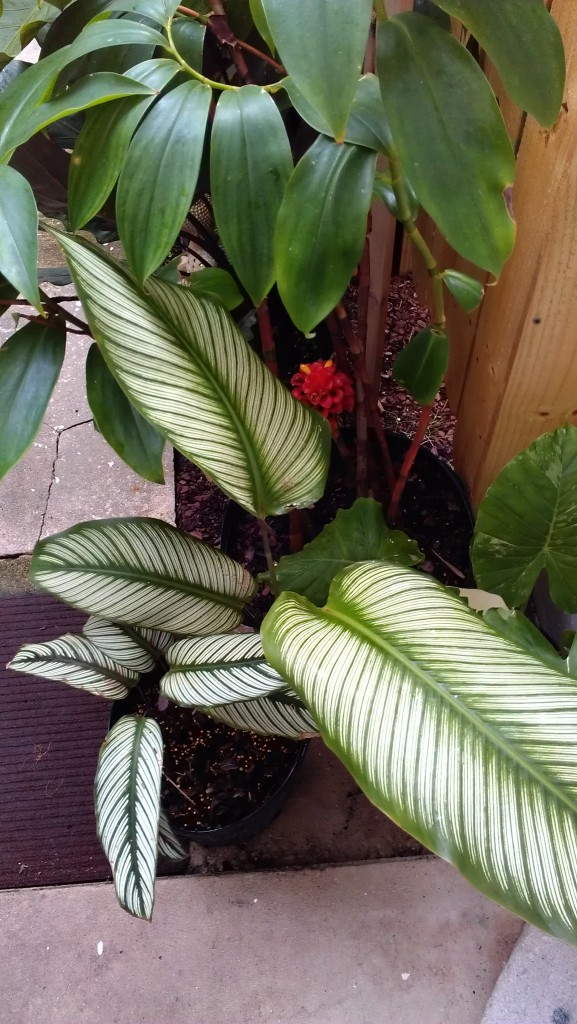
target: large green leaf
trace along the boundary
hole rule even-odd
[[[125,518],[81,523],[38,543],[34,550],[30,574],[37,585],[75,607],[111,621],[169,631],[185,635],[204,634],[233,629],[240,624],[244,607],[254,594],[255,586],[251,576],[242,566],[218,551],[157,519]]]
[[[577,681],[554,671],[496,634],[454,594],[422,573],[373,561],[347,569],[334,580],[326,608],[320,610],[301,597],[282,593],[264,621],[262,635],[266,657],[296,690],[316,718],[324,741],[342,760],[371,801],[419,840],[454,865],[481,891],[514,912],[559,937],[577,944],[577,877],[574,853],[577,841],[577,789],[574,766],[577,762]]]
[[[325,119],[336,139],[343,139],[361,70],[368,38],[372,7],[372,0],[357,0],[352,8],[349,0],[316,0],[315,4],[307,0],[262,0],[266,20],[282,62],[302,95]]]
[[[137,473],[146,479],[159,484],[165,483],[162,458],[165,445],[164,438],[135,408],[119,386],[106,364],[96,344],[89,349],[86,365],[86,391],[89,404],[98,428],[105,439],[119,456]]]
[[[62,4],[51,4],[37,0],[2,0],[0,7],[0,68],[18,54],[27,44],[33,38],[43,25],[53,20],[59,13],[58,9]]]
[[[483,73],[471,55],[454,37],[440,28],[429,18],[410,12],[395,17],[378,28],[378,68],[384,107],[403,169],[408,176],[420,202],[455,249],[472,262],[498,275],[514,244],[515,226],[509,212],[508,193],[515,176],[514,154],[496,99]]]
[[[255,305],[259,306],[273,285],[275,278],[274,253],[274,233],[279,210],[293,167],[290,145],[282,118],[272,98],[256,86],[247,86],[239,91],[223,93],[219,99],[214,120],[211,141],[211,188],[214,212],[218,231],[232,265]]]
[[[243,303],[244,299],[233,276],[223,269],[216,267],[208,267],[194,271],[189,277],[187,283],[189,288],[198,296],[204,296],[214,301],[219,302],[228,310],[233,310]]]
[[[98,213],[112,190],[120,173],[127,149],[138,123],[157,97],[155,93],[149,97],[122,100],[109,107],[90,110],[86,115],[72,155],[68,185],[68,207],[70,227],[75,231],[87,223]],[[179,67],[175,61],[160,58],[146,61],[130,70],[130,78],[160,91],[178,73]]]
[[[297,740],[313,737],[318,734],[316,723],[308,711],[294,695],[290,696],[282,691],[271,696],[221,705],[212,705],[205,707],[199,707],[201,711],[234,729],[248,731],[261,735],[278,735]]]
[[[389,152],[392,142],[391,135],[385,115],[378,79],[374,74],[366,74],[359,78],[346,130],[344,141],[349,143],[366,147],[385,154]],[[332,136],[330,126],[318,112],[299,91],[292,79],[290,77],[283,79],[282,84],[295,108],[303,119],[320,133]]]
[[[444,331],[429,326],[416,334],[401,351],[395,361],[393,369],[394,379],[405,388],[414,399],[423,406],[432,404],[442,384],[448,367],[449,357],[449,341]]]
[[[504,85],[514,102],[534,116],[544,127],[551,127],[559,115],[565,83],[565,66],[563,42],[558,27],[542,0],[440,0],[436,0],[437,6],[461,21],[471,32],[496,66]]]
[[[182,452],[205,471],[228,494],[256,516],[279,514],[292,506],[307,506],[323,494],[328,466],[331,433],[325,421],[298,402],[282,384],[268,372],[222,306],[195,296],[190,289],[151,279],[140,289],[119,265],[89,245],[67,236],[58,234],[94,334],[114,375],[135,406]]]
[[[65,327],[57,328],[29,322],[25,327],[13,334],[0,348],[0,479],[16,463],[33,442],[39,428],[63,362],[66,342]]]
[[[98,836],[113,871],[115,888],[120,904],[132,915],[150,920],[152,916],[159,830],[161,774],[163,753],[162,735],[158,724],[152,718],[125,716],[118,721],[109,732],[100,750],[95,782],[95,805]]]
[[[315,604],[322,605],[327,599],[331,581],[342,569],[357,562],[375,559],[389,561],[395,564],[410,566],[418,564],[423,558],[417,544],[402,531],[389,529],[384,519],[382,507],[376,500],[368,498],[358,498],[350,509],[339,509],[333,522],[329,523],[315,539],[304,547],[302,551],[281,558],[276,570],[279,587],[305,596]]]
[[[7,667],[16,671],[64,682],[71,686],[101,697],[107,700],[117,700],[125,698],[139,678],[139,672],[115,661],[87,638],[71,634],[66,634],[48,643],[34,643],[21,646]]]
[[[367,149],[345,143],[339,144],[321,135],[300,161],[290,179],[278,217],[275,244],[276,273],[279,292],[294,323],[304,332],[310,332],[340,301],[362,254],[372,193],[377,153]]]
[[[100,618],[96,616],[90,616],[83,627],[83,634],[105,654],[114,661],[139,673],[148,673],[154,669],[156,662],[148,646],[144,645],[135,628],[119,625]]]
[[[161,691],[168,699],[181,706],[190,707],[221,705],[261,697],[286,688],[284,681],[268,664],[264,655],[259,634],[222,634],[204,638],[194,638],[177,642],[167,651],[169,670],[161,681]]]
[[[271,53],[275,53],[275,45],[270,32],[263,5],[263,0],[249,0],[249,6],[254,25],[262,38],[270,49]]]
[[[38,221],[36,204],[31,187],[24,177],[8,165],[0,165],[0,273],[30,302],[40,310],[41,303],[37,280],[38,232]]]
[[[211,88],[192,79],[162,96],[137,130],[128,148],[119,178],[116,199],[116,213],[120,238],[123,243],[128,263],[140,282],[145,280],[169,253],[191,205],[198,178],[211,98]]]
[[[526,602],[541,572],[546,570],[553,601],[566,612],[577,613],[577,505],[575,498],[577,491],[577,427],[567,425],[541,437],[507,464],[488,491],[479,508],[471,554],[476,581],[481,588],[501,595],[509,607],[518,607]]]
[[[180,18],[176,18],[172,25],[172,36],[174,44],[179,54],[192,69],[202,72],[205,35],[206,29],[204,25],[187,16]]]

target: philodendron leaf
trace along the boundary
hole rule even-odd
[[[112,869],[117,896],[122,907],[134,916],[150,920],[152,917],[159,831],[160,797],[163,744],[160,728],[154,719],[137,716],[124,716],[113,726],[101,747],[95,781],[95,802],[97,833]]]
[[[405,388],[416,401],[423,406],[431,404],[436,396],[443,382],[447,370],[449,358],[449,342],[447,336],[437,328],[427,327],[414,336],[397,357],[393,367],[393,378]]]
[[[116,662],[139,673],[147,673],[153,670],[156,663],[155,659],[150,652],[150,647],[144,645],[136,630],[132,627],[118,625],[96,616],[90,616],[83,627],[83,634],[105,654]]]
[[[443,272],[443,280],[447,288],[462,309],[467,312],[474,310],[482,301],[484,294],[484,287],[479,281],[467,275],[457,271],[451,270],[447,270]]]
[[[140,288],[122,267],[91,245],[58,233],[93,333],[114,375],[134,405],[178,448],[235,500],[253,514],[262,517],[313,503],[323,494],[328,467],[331,434],[326,421],[299,402],[262,364],[222,305],[195,296],[189,288],[167,284],[152,278]]]
[[[222,553],[159,520],[140,518],[124,518],[82,523],[38,543],[33,552],[31,577],[38,586],[73,606],[111,621],[169,631],[184,635],[205,634],[233,629],[240,624],[244,607],[254,594],[255,586],[251,576],[241,565]]]
[[[542,436],[507,464],[488,491],[479,508],[471,554],[475,578],[480,587],[501,595],[509,607],[518,607],[526,602],[541,572],[547,572],[552,599],[559,608],[570,613],[577,613],[577,505],[575,501],[577,486],[577,427],[566,425]]]
[[[177,642],[166,652],[170,671],[161,679],[161,693],[174,703],[184,707],[213,706],[262,697],[286,688],[284,681],[269,665],[264,656],[259,634],[222,634],[204,638],[194,638]]]
[[[487,79],[466,48],[427,17],[409,12],[393,18],[378,28],[378,68],[384,107],[403,170],[408,176],[421,204],[456,251],[479,266],[498,275],[512,250],[515,237],[515,226],[510,213],[509,191],[515,178],[514,154],[501,113]]]
[[[577,944],[577,875],[573,864],[577,835],[577,794],[570,766],[577,761],[577,681],[553,670],[498,635],[456,595],[420,572],[373,561],[344,570],[333,582],[327,606],[321,610],[295,594],[281,594],[266,617],[262,631],[264,653],[311,710],[326,744],[337,754],[373,803],[426,846],[452,863],[486,895],[550,933]]]
[[[179,861],[185,859],[189,854],[173,832],[169,821],[165,813],[161,808],[160,810],[158,840],[158,851],[159,855],[171,860]]]
[[[272,98],[256,86],[247,86],[238,91],[223,93],[218,101],[211,135],[211,192],[216,223],[223,244],[234,269],[255,305],[259,306],[275,282],[274,252],[274,234],[279,210],[293,167],[290,145],[282,118]]]
[[[378,78],[373,74],[365,74],[359,79],[346,130],[344,141],[349,143],[366,147],[380,153],[388,154],[393,141],[385,115]],[[303,119],[320,133],[328,136],[332,135],[330,127],[317,110],[308,103],[291,78],[283,79],[282,84],[295,108]]]
[[[144,478],[158,484],[164,484],[164,473],[162,459],[165,442],[164,438],[135,408],[119,386],[106,364],[97,344],[92,344],[88,354],[86,364],[86,392],[91,411],[99,430],[107,442],[127,465]]]
[[[201,711],[234,729],[247,731],[266,736],[278,735],[297,740],[318,736],[318,728],[310,713],[294,695],[291,696],[282,691],[271,696],[215,706],[200,707]]]
[[[567,661],[562,658],[553,646],[527,617],[520,612],[501,608],[493,608],[485,611],[483,615],[484,621],[500,635],[518,647],[522,648],[534,657],[540,660],[547,666],[558,672],[569,672]]]
[[[13,670],[62,682],[108,700],[124,699],[139,678],[139,672],[115,661],[87,638],[71,634],[66,634],[51,642],[22,645],[8,665]]]
[[[280,295],[294,323],[304,333],[311,331],[340,301],[362,254],[373,187],[376,158],[375,151],[346,143],[339,144],[321,135],[302,158],[291,176],[278,217],[275,244],[276,274]]]
[[[124,246],[128,263],[139,281],[145,280],[160,264],[170,251],[191,205],[199,174],[212,91],[208,86],[191,79],[162,96],[137,130],[128,148],[119,178],[116,197],[116,211],[120,238]]]
[[[42,309],[37,280],[38,235],[38,218],[36,204],[31,187],[24,177],[8,165],[0,165],[0,272],[35,308]]]
[[[545,127],[551,127],[559,115],[565,83],[565,63],[562,37],[555,21],[542,0],[475,0],[436,0],[437,5],[450,15],[459,19],[471,32],[496,66],[505,87],[516,104],[533,115]]]
[[[332,522],[325,526],[321,533],[301,551],[281,558],[276,569],[278,583],[281,591],[292,591],[306,597],[315,604],[322,605],[327,599],[331,581],[342,569],[357,562],[371,560],[385,560],[394,564],[410,566],[418,564],[423,558],[417,544],[402,531],[389,529],[384,519],[382,507],[376,500],[368,498],[358,498],[350,509],[340,509]]]
[[[262,0],[266,20],[282,62],[302,95],[325,118],[336,140],[343,140],[361,69],[368,38],[372,9],[372,0],[357,0],[352,8],[349,0],[324,0],[311,4],[310,0],[291,0],[290,5],[284,0]]]
[[[0,479],[17,462],[33,442],[41,423],[64,359],[66,340],[66,329],[30,322],[11,336],[0,348]]]

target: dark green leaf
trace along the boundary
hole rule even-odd
[[[29,322],[25,327],[13,334],[0,348],[0,479],[17,462],[33,442],[39,428],[64,359],[66,337],[65,330]]]
[[[290,146],[282,119],[271,97],[256,86],[248,86],[236,92],[225,92],[220,96],[214,120],[211,144],[211,183],[214,212],[219,233],[231,263],[256,307],[262,302],[275,281],[274,252],[274,231],[283,196],[293,167]]]
[[[330,583],[339,571],[357,562],[373,560],[385,560],[394,564],[410,566],[418,564],[423,557],[415,541],[410,539],[403,531],[389,529],[384,520],[382,506],[371,498],[359,498],[350,509],[339,509],[333,522],[329,523],[314,540],[297,553],[282,557],[277,567],[276,574],[281,591],[291,591],[306,597],[321,607],[328,598]]]
[[[192,273],[188,280],[188,285],[193,292],[198,295],[205,295],[218,301],[228,310],[232,310],[238,307],[242,302],[243,298],[233,277],[225,270],[218,268],[206,268]]]
[[[524,650],[558,672],[568,672],[568,664],[543,635],[526,616],[519,612],[501,608],[493,608],[483,612],[483,617],[486,623],[494,629],[498,634]]]
[[[470,261],[498,276],[514,245],[515,227],[506,202],[515,176],[514,154],[496,99],[482,71],[468,52],[455,38],[421,15],[406,13],[393,18],[379,28],[377,40],[379,72],[384,106],[403,169],[409,178],[419,200],[452,246]]]
[[[29,184],[17,171],[6,165],[0,165],[0,272],[27,300],[40,309],[41,305],[37,282],[38,230],[37,211],[33,193]]]
[[[390,171],[376,171],[373,188],[373,192],[384,204],[391,214],[396,219],[400,219],[398,208]],[[419,210],[419,204],[414,192],[408,180],[404,177],[403,181],[405,194],[407,198],[411,219],[415,219]]]
[[[385,154],[389,152],[392,140],[385,114],[378,80],[375,75],[367,74],[359,79],[346,130],[344,141],[369,148]],[[283,79],[282,84],[295,108],[303,119],[317,131],[328,136],[333,134],[328,123],[299,91],[294,81],[290,77]]]
[[[263,5],[263,0],[249,0],[249,4],[250,10],[254,24],[259,34],[267,45],[271,53],[275,53],[275,47],[273,39],[269,29]]]
[[[324,119],[336,139],[343,140],[357,86],[367,43],[372,9],[372,0],[356,0],[353,12],[349,0],[338,0],[311,4],[310,0],[262,0],[266,20],[283,64],[301,94]]]
[[[117,12],[131,13],[144,16],[153,20],[165,27],[169,20],[174,14],[178,5],[178,0],[107,0],[106,11],[113,12]]]
[[[449,342],[447,336],[436,329],[428,327],[414,336],[398,356],[394,364],[393,371],[394,379],[405,388],[414,399],[423,406],[431,404],[436,396],[442,384],[448,366],[449,352]]]
[[[446,270],[443,274],[443,280],[449,291],[463,310],[469,312],[476,308],[482,300],[484,295],[484,287],[479,281],[469,276],[457,271],[451,270]]]
[[[162,456],[165,442],[161,434],[141,416],[120,388],[105,362],[96,344],[89,349],[86,365],[86,386],[88,402],[99,430],[107,442],[127,465],[144,478],[158,484],[164,483]]]
[[[577,612],[577,427],[566,425],[538,439],[506,465],[488,491],[479,508],[471,554],[475,576],[479,587],[502,596],[509,607],[518,607],[526,602],[541,572],[547,571],[552,599],[558,607],[569,613]]]
[[[542,0],[440,0],[436,0],[438,6],[461,21],[472,33],[497,67],[504,85],[514,102],[530,113],[545,127],[551,127],[559,115],[565,84],[565,63],[563,43],[559,29]]]
[[[202,71],[205,31],[205,26],[199,22],[189,17],[176,18],[172,25],[172,37],[177,50],[180,55],[193,70]]]
[[[339,144],[321,135],[302,159],[291,176],[278,218],[275,242],[276,276],[281,297],[296,326],[306,333],[316,326],[340,301],[362,254],[374,180],[376,154],[371,150],[347,144]]]
[[[198,177],[211,97],[211,88],[195,81],[188,81],[160,98],[138,129],[128,149],[118,183],[116,202],[118,228],[129,265],[139,280],[143,281],[157,268],[169,252],[190,208]]]
[[[73,42],[85,26],[107,8],[109,0],[76,0],[65,8],[59,16],[51,25],[42,44],[42,60]]]
[[[67,207],[67,185],[70,162],[69,154],[42,133],[38,133],[21,146],[16,149],[11,158],[10,165],[21,174],[30,183],[39,211],[48,217],[61,218]]]
[[[447,31],[451,32],[451,19],[438,5],[434,0],[414,0],[413,9],[415,12],[426,16],[432,19],[440,27]]]
[[[49,4],[40,0],[4,0],[0,5],[0,66],[4,65],[21,51],[40,29],[42,25],[53,20],[59,14],[56,5]]]

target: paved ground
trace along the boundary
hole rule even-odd
[[[575,1024],[577,1020],[577,950],[531,927],[527,926],[498,982],[481,1024]]]

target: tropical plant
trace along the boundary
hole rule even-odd
[[[453,592],[416,571],[420,553],[409,537],[394,529],[404,488],[448,364],[445,290],[469,311],[483,298],[481,281],[437,265],[415,221],[421,206],[458,253],[497,277],[515,242],[510,198],[515,156],[494,94],[476,58],[479,45],[491,57],[511,98],[548,128],[556,119],[563,95],[564,63],[560,35],[542,0],[419,0],[418,10],[389,18],[383,1],[305,0],[202,4],[198,12],[166,0],[76,0],[53,22],[36,67],[17,68],[0,101],[0,272],[39,314],[10,340],[1,381],[22,384],[0,414],[0,430],[12,433],[4,471],[32,441],[58,369],[67,314],[38,291],[36,267],[36,208],[32,189],[14,162],[38,132],[83,112],[72,155],[63,230],[55,229],[96,345],[89,360],[88,394],[103,436],[136,468],[158,480],[160,451],[167,439],[259,522],[275,601],[258,637],[234,632],[258,584],[237,562],[166,525],[146,519],[83,523],[36,546],[31,574],[38,585],[91,615],[85,636],[21,648],[11,665],[120,699],[154,663],[165,697],[242,727],[297,736],[317,730],[377,805],[499,902],[557,935],[577,942],[577,880],[572,866],[577,827],[575,786],[577,693],[573,650],[557,653],[520,612],[539,570],[547,570],[560,603],[571,608],[577,599],[572,554],[577,535],[570,499],[573,427],[544,439],[504,472],[481,509],[473,551],[478,581],[509,599],[512,611],[475,613]],[[373,200],[387,204],[428,266],[432,298],[431,322],[401,352],[394,373],[422,408],[418,432],[395,478],[364,357],[369,291],[367,225]],[[129,716],[115,724],[102,749],[95,786],[98,826],[123,906],[140,916],[150,917],[158,842],[176,851],[159,803],[162,736],[154,723]],[[308,545],[273,564],[265,518],[308,507],[324,494],[332,439],[348,459],[338,428],[350,405],[354,376],[357,500]],[[336,357],[292,367],[294,396],[276,376],[283,347],[268,303],[274,286],[295,327],[308,336],[326,319]],[[516,523],[501,521],[520,477],[538,495],[546,525],[527,524],[525,498]],[[117,230],[127,262],[121,264],[74,231]],[[190,245],[213,266],[181,277],[170,258]],[[355,327],[341,300],[359,264],[359,313]],[[262,361],[243,333],[255,308]],[[193,205],[202,196],[215,224],[200,224]],[[461,22],[461,41],[449,32],[451,17]],[[387,493],[386,518],[373,496]]]

